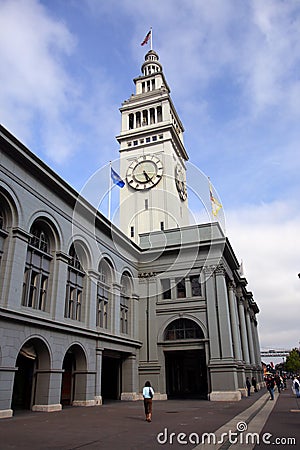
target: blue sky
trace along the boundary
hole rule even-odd
[[[248,286],[260,307],[259,328],[262,347],[291,348],[299,345],[300,281],[297,276],[300,271],[300,214],[299,210],[300,132],[300,5],[298,0],[209,0],[139,0],[0,0],[0,122],[79,192],[96,171],[118,156],[118,144],[115,138],[121,127],[120,106],[134,91],[133,78],[139,75],[147,48],[140,45],[149,28],[153,26],[153,48],[158,52],[175,106],[185,128],[185,144],[191,163],[210,177],[222,201],[227,234],[239,260],[243,260]]]

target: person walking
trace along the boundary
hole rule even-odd
[[[143,389],[144,407],[146,419],[147,422],[151,422],[152,418],[152,400],[154,395],[154,391],[151,385],[150,381],[146,381]]]
[[[250,396],[251,388],[251,384],[248,376],[246,379],[246,385],[248,396]]]
[[[257,387],[257,382],[255,377],[253,375],[251,382],[252,380],[252,385],[254,389],[254,392],[258,392]]]
[[[295,393],[297,398],[299,398],[300,396],[300,385],[299,381],[296,376],[295,376],[292,383],[293,383],[292,386],[293,390]]]
[[[266,385],[268,392],[269,390],[270,396],[270,400],[274,400],[274,391],[275,383],[273,377],[268,377],[266,381]]]
[[[279,394],[281,391],[281,378],[279,374],[276,374],[275,379],[275,381],[277,388]]]

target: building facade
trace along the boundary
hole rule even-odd
[[[156,53],[151,50],[146,56],[142,69],[142,76],[135,79],[136,94],[121,106],[122,121],[121,132],[117,138],[120,144],[120,170],[126,185],[120,192],[120,230],[91,205],[1,125],[0,132],[0,417],[10,417],[16,409],[31,409],[35,411],[56,411],[67,405],[101,405],[104,399],[138,400],[145,380],[150,379],[155,389],[155,399],[180,398],[209,399],[213,401],[238,400],[245,394],[245,376],[254,376],[261,382],[261,367],[256,315],[259,310],[251,292],[247,291],[247,280],[239,273],[239,265],[232,248],[218,223],[189,225],[186,186],[185,162],[188,157],[183,144],[183,128],[170,97],[170,92]]]

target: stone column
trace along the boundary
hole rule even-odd
[[[9,275],[6,278],[8,289],[8,293],[6,302],[4,304],[11,308],[15,310],[20,308],[22,297],[24,274],[26,257],[29,238],[31,235],[25,231],[19,228],[13,228],[12,233],[12,246],[11,253],[7,262],[6,273]]]
[[[241,337],[243,353],[243,357],[246,364],[249,364],[250,362],[248,346],[248,339],[247,335],[246,324],[244,306],[244,300],[241,296],[238,301],[239,305],[239,312],[241,331]]]
[[[139,334],[138,332],[139,328],[138,324],[139,320],[138,309],[139,296],[135,294],[132,294],[131,301],[131,306],[132,304],[130,315],[130,336],[134,339],[139,339]]]
[[[138,399],[137,386],[137,372],[136,355],[132,354],[125,359],[122,366],[122,387],[121,400],[129,401],[133,401]]]
[[[0,419],[4,418],[8,418],[13,416],[13,411],[11,408],[12,397],[14,381],[15,372],[17,371],[17,367],[6,367],[0,366],[0,387],[1,385],[0,394]]]
[[[116,283],[113,283],[112,290],[112,302],[111,309],[112,315],[111,319],[112,329],[112,333],[116,334],[120,334],[120,297],[121,285]]]
[[[250,362],[253,366],[255,363],[255,359],[253,342],[252,329],[251,324],[250,313],[248,308],[247,308],[245,316],[246,316],[246,325],[248,338],[249,350]]]
[[[88,328],[96,330],[96,323],[97,301],[97,293],[98,281],[99,273],[92,270],[88,270],[87,275],[88,279],[86,285],[87,291],[85,297],[87,301],[86,310],[85,308],[86,314],[86,321]]]
[[[206,282],[206,293],[207,315],[207,321],[209,333],[210,345],[210,360],[212,361],[215,359],[220,360],[220,340],[218,324],[218,320],[216,300],[216,296],[214,280],[214,267],[207,267],[203,269],[205,274]]]
[[[36,381],[36,386],[38,386],[35,396],[35,403],[32,407],[32,411],[49,412],[59,411],[63,408],[60,402],[61,391],[62,369],[41,369],[35,371]]]
[[[257,321],[255,317],[254,317],[252,321],[252,327],[254,339],[255,345],[255,351],[256,359],[255,361],[256,365],[260,366],[261,365],[261,361],[260,350],[258,332],[257,325]]]
[[[255,315],[252,322],[253,329],[253,333],[255,344],[255,349],[256,359],[255,364],[256,362],[256,367],[257,371],[256,372],[257,380],[259,383],[259,388],[261,383],[263,382],[263,377],[261,367],[261,360],[260,349],[258,332],[257,325],[257,321],[255,317]]]
[[[96,351],[96,368],[95,389],[95,402],[96,406],[102,405],[102,393],[101,389],[102,389],[101,383],[102,373],[102,361],[103,349],[97,346]]]
[[[191,282],[189,277],[186,277],[185,280],[186,296],[188,298],[192,298],[192,293]]]
[[[159,285],[157,282],[156,274],[152,272],[139,273],[141,290],[140,303],[140,327],[141,325],[140,335],[143,345],[139,352],[139,365],[138,369],[139,373],[139,389],[143,387],[146,380],[150,380],[155,392],[155,399],[166,399],[166,394],[160,394],[159,389],[162,384],[161,379],[161,371],[162,361],[158,359],[161,355],[160,350],[157,345],[157,328],[156,311],[157,291],[159,291]]]
[[[231,281],[228,286],[229,290],[229,301],[230,313],[232,328],[232,333],[234,349],[234,356],[237,361],[241,361],[242,359],[242,355],[240,337],[239,333],[238,314],[235,294],[234,291],[234,285]]]
[[[208,366],[211,381],[209,399],[212,401],[237,401],[241,399],[241,393],[238,389],[237,365],[233,357],[232,335],[226,282],[225,277],[225,272],[222,266],[205,268],[206,282],[206,292],[207,318],[209,335],[210,351],[210,360]],[[209,276],[209,268],[213,272]]]
[[[56,278],[56,282],[54,288],[54,294],[52,297],[53,300],[51,308],[52,308],[52,317],[56,320],[60,321],[64,318],[65,312],[65,306],[66,298],[65,300],[66,287],[68,272],[69,255],[66,254],[60,251],[56,252],[56,274],[57,274]]]
[[[218,312],[220,333],[220,337],[221,351],[222,359],[233,359],[232,331],[228,302],[227,288],[224,269],[220,265],[216,270],[216,280],[217,294]]]
[[[170,279],[171,298],[171,300],[175,300],[177,297],[177,287],[175,279]]]

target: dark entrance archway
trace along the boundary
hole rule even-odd
[[[74,386],[73,381],[73,375],[76,369],[76,360],[75,356],[72,352],[68,352],[64,358],[62,369],[63,369],[62,381],[61,392],[61,402],[62,406],[71,406],[74,396],[73,389]]]
[[[35,359],[29,358],[20,353],[17,358],[16,365],[18,369],[15,374],[13,391],[12,402],[12,407],[11,407],[14,411],[17,410],[31,409],[33,380],[35,365]]]
[[[202,329],[195,321],[188,318],[181,318],[175,320],[168,325],[164,333],[164,346],[166,379],[166,391],[169,398],[207,398],[208,389],[207,380],[207,371],[204,344],[204,335]]]
[[[17,369],[15,373],[11,408],[14,410],[18,410],[31,409],[34,404],[39,405],[44,405],[48,403],[50,358],[49,351],[45,343],[40,338],[31,338],[21,348],[17,357],[16,364]]]
[[[74,402],[84,402],[86,399],[87,371],[87,360],[84,351],[80,345],[74,344],[67,351],[64,358],[62,367],[63,371],[61,387],[61,404],[64,406],[70,406],[74,404]]]
[[[189,350],[165,351],[166,377],[166,387],[168,398],[200,398],[207,399],[207,371],[205,359],[205,351],[200,349],[198,350]]]
[[[119,400],[121,391],[121,373],[122,375],[121,366],[122,361],[121,356],[118,352],[114,353],[115,352],[105,353],[104,351],[102,362],[102,372],[101,389],[101,393],[103,401],[108,400]]]

